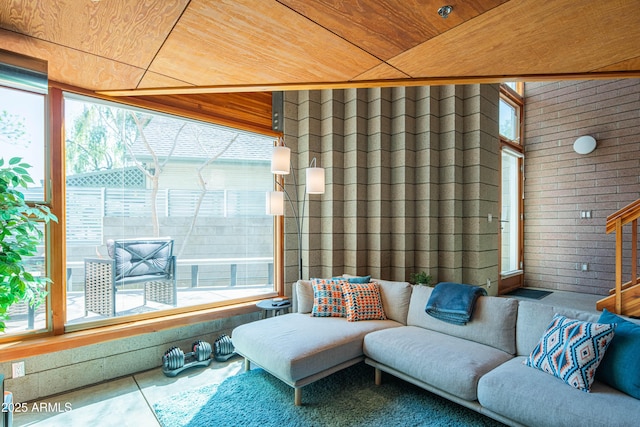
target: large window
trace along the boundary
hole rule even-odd
[[[501,85],[501,93],[499,109],[499,128],[501,143],[501,199],[500,228],[500,277],[499,286],[500,292],[506,292],[512,289],[523,285],[523,271],[524,267],[523,252],[523,163],[524,153],[522,141],[522,122],[524,105],[523,96],[523,84],[513,82]]]
[[[44,236],[36,255],[26,260],[30,274],[40,278],[47,298],[33,305],[22,302],[10,306],[3,341],[12,341],[23,336],[59,335],[81,329],[153,318],[158,322],[132,323],[133,335],[152,324],[167,325],[208,316],[204,309],[224,307],[231,313],[244,312],[247,302],[277,294],[274,261],[277,222],[265,212],[265,192],[274,189],[270,163],[275,136],[266,125],[265,114],[254,114],[235,121],[231,109],[207,111],[181,110],[185,118],[84,96],[53,84],[47,93],[46,73],[27,80],[24,74],[2,64],[0,56],[0,156],[6,160],[21,156],[20,166],[27,162],[34,182],[23,191],[30,204],[47,206],[58,217],[58,223],[41,224],[39,231]],[[214,124],[205,120],[235,123],[242,129]],[[266,105],[267,97],[256,96],[257,102]]]
[[[499,115],[500,117],[499,128],[501,136],[513,142],[518,142],[520,138],[519,130],[520,128],[520,122],[519,118],[520,114],[520,107],[513,102],[503,97],[500,101],[500,110]]]
[[[66,169],[66,301],[68,325],[140,314],[155,315],[159,312],[203,305],[221,304],[251,298],[273,292],[274,220],[265,213],[265,192],[274,188],[270,165],[273,138],[262,135],[98,101],[67,93],[64,100]]]
[[[506,275],[515,273],[522,268],[520,257],[520,233],[519,233],[521,221],[520,204],[520,181],[521,155],[511,150],[502,149],[502,179],[501,184],[502,188],[501,197],[502,202],[501,217],[501,274]]]
[[[45,192],[46,169],[45,164],[46,140],[45,136],[46,98],[44,94],[11,87],[0,86],[0,156],[6,166],[12,158],[22,158],[20,164],[27,164],[31,167],[25,168],[33,180],[26,188],[19,188],[30,205],[37,204],[47,204]],[[9,319],[5,321],[5,333],[10,334],[46,328],[48,300],[33,300],[31,305],[28,301],[13,304],[8,310]],[[26,270],[36,277],[43,277],[47,275],[46,225],[42,224],[39,229],[43,236],[42,243],[38,245],[36,254],[32,256],[23,256]],[[36,286],[43,291],[47,292],[45,283]]]

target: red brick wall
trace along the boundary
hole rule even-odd
[[[574,81],[525,84],[525,131],[525,285],[529,286],[605,295],[614,285],[615,236],[605,234],[605,222],[608,215],[640,198],[640,79],[625,79],[613,81]],[[586,156],[573,152],[573,142],[581,135],[592,135],[598,142],[596,150]],[[591,211],[592,219],[580,219],[580,211]],[[588,271],[583,272],[578,269],[582,263],[588,263]],[[623,281],[629,280],[631,276],[625,275]]]

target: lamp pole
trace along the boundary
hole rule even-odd
[[[271,165],[271,171],[276,175],[285,175],[291,173],[293,177],[293,182],[295,190],[295,204],[291,196],[285,187],[283,178],[281,183],[278,179],[275,180],[276,186],[283,190],[280,192],[271,192],[266,194],[274,195],[278,193],[283,193],[289,202],[296,223],[298,243],[298,265],[299,281],[303,277],[302,246],[302,235],[307,197],[308,194],[323,194],[325,186],[324,169],[316,166],[316,157],[312,159],[306,171],[305,193],[303,198],[302,209],[299,209],[298,184],[295,172],[292,166],[291,157],[289,148],[285,146],[283,138],[279,138],[278,144],[274,146]],[[278,199],[278,209],[275,209],[275,203],[267,206],[268,213],[274,215],[284,215],[283,197],[281,195]],[[267,200],[272,200],[270,196]]]
[[[304,218],[304,213],[306,201],[306,192],[303,201],[302,217],[299,217],[297,210],[287,190],[281,183],[276,180],[276,185],[280,187],[285,195],[292,209],[297,229],[298,251],[298,262],[299,280],[303,279],[302,278],[302,230]],[[298,186],[295,183],[295,173],[293,174],[294,180],[294,185]],[[297,195],[296,197],[296,204],[298,204]]]

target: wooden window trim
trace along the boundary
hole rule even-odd
[[[504,84],[500,84],[500,91],[501,98],[508,102],[519,110],[519,137],[518,141],[513,141],[499,134],[501,151],[505,147],[524,156],[524,96]],[[499,293],[503,294],[515,289],[524,285],[524,225],[525,219],[523,218],[519,221],[518,232],[519,237],[518,250],[518,260],[522,265],[518,273],[512,274],[503,278],[501,272],[499,272],[498,287]],[[518,208],[521,215],[524,215],[524,160],[522,156],[518,161],[518,166],[520,170],[520,179],[518,183]],[[518,90],[524,94],[524,83],[518,82]],[[501,259],[501,244],[498,252],[499,259]],[[500,207],[502,204],[502,194],[500,191]]]
[[[503,147],[507,147],[513,151],[523,154],[524,154],[524,151],[522,146],[516,142],[513,141],[506,138],[501,135],[500,138],[501,148]]]
[[[49,334],[44,336],[42,334],[32,337],[21,336],[20,339],[0,344],[0,363],[85,346],[112,340],[121,339],[168,329],[240,315],[248,314],[258,311],[255,301],[250,301],[220,308],[206,309],[171,315],[158,318],[121,323],[104,327],[84,330],[58,335]]]
[[[504,84],[500,84],[500,93],[506,97],[514,103],[520,106],[521,107],[523,107],[524,103],[524,99],[522,95],[514,90],[508,86]]]
[[[519,133],[518,131],[519,142],[510,140],[500,135],[501,143],[507,143],[513,149],[520,152],[524,152],[524,97],[505,84],[500,84],[500,92],[501,98],[505,98],[505,101],[519,109]],[[522,87],[520,91],[524,92],[524,87]]]
[[[282,136],[282,132],[274,131],[272,127],[271,93],[252,93],[210,94],[196,98],[192,98],[188,95],[133,97],[111,97],[92,91],[57,82],[49,82],[50,94],[55,91],[63,91],[124,105],[201,121],[235,128],[236,129],[259,133],[264,135],[277,137]],[[240,120],[234,119],[235,115],[245,106],[251,111]],[[216,103],[216,108],[206,108],[207,102]]]

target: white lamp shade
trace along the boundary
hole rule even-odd
[[[314,167],[310,167],[306,169],[306,194],[324,194],[325,190],[325,181],[324,168]]]
[[[283,146],[274,146],[273,149],[271,163],[271,173],[279,175],[285,175],[290,173],[290,148]]]
[[[284,193],[279,191],[271,191],[266,193],[266,214],[269,215],[279,216],[284,215]]]
[[[575,152],[579,154],[588,154],[595,150],[597,144],[595,139],[591,136],[585,135],[587,136],[582,136],[576,139],[573,146]]]

